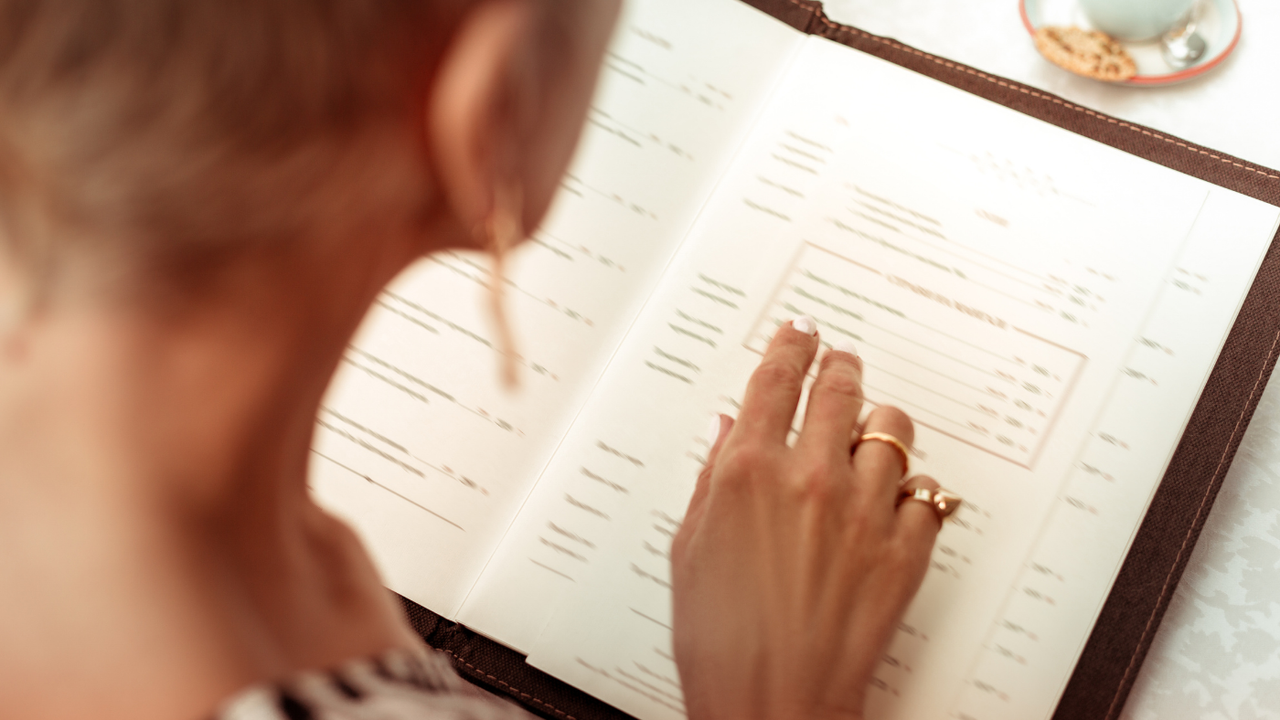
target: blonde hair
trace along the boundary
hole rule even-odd
[[[212,266],[229,255],[305,237],[310,240],[389,223],[415,223],[430,195],[429,176],[412,144],[422,141],[422,91],[445,39],[470,0],[0,0],[0,247],[37,272],[49,272],[62,254],[73,250],[184,275]]]

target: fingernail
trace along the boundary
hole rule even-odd
[[[714,446],[719,437],[723,420],[719,413],[714,413],[711,418],[707,436],[709,443]]]
[[[855,357],[858,357],[858,353],[856,345],[850,339],[841,339],[833,344],[832,349],[834,351],[846,353]]]
[[[810,316],[802,315],[792,320],[792,327],[796,330],[811,336],[816,336],[817,332],[816,322]]]

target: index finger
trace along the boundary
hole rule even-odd
[[[754,442],[767,441],[785,442],[795,416],[805,377],[814,359],[819,344],[815,321],[805,315],[779,327],[764,355],[762,362],[753,374],[745,392],[742,408],[735,425],[735,435],[750,437]]]

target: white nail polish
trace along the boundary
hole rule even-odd
[[[812,336],[816,336],[817,332],[816,322],[810,316],[802,315],[792,320],[792,325],[794,329],[801,332]]]
[[[722,416],[718,413],[714,413],[711,418],[708,430],[707,439],[710,445],[714,446],[719,437],[722,424]]]
[[[850,339],[842,339],[833,344],[832,349],[835,351],[846,353],[858,358],[858,353],[856,345]]]

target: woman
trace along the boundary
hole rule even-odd
[[[0,635],[0,717],[49,718],[341,717],[486,716],[519,712],[468,688],[413,634],[351,531],[313,504],[305,484],[313,417],[348,340],[381,288],[417,257],[444,248],[500,245],[540,222],[572,151],[616,12],[615,0],[0,0]],[[677,656],[692,718],[859,716],[870,670],[923,574],[939,518],[926,503],[895,504],[906,456],[887,436],[911,443],[911,422],[898,410],[877,409],[863,431],[887,434],[849,449],[860,405],[861,366],[852,351],[825,355],[797,447],[783,444],[805,372],[819,347],[811,320],[780,330],[751,384],[738,422],[725,421],[673,550]]]

